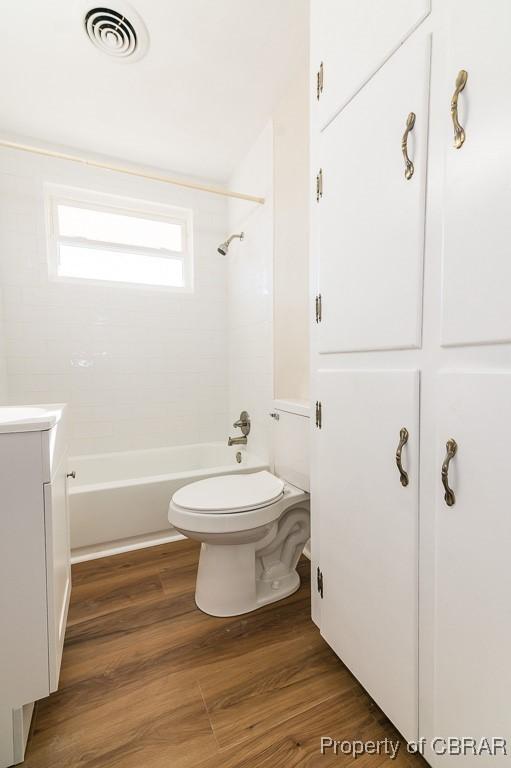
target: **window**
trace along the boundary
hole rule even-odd
[[[148,202],[47,185],[46,190],[46,202],[48,215],[49,263],[50,277],[63,280],[126,283],[149,286],[160,286],[179,291],[191,291],[193,286],[192,227],[191,211]]]

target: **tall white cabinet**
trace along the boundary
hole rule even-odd
[[[312,388],[317,417],[312,427],[312,560],[318,586],[313,596],[313,616],[324,637],[408,740],[425,739],[425,757],[432,766],[460,765],[460,756],[445,754],[442,740],[449,737],[506,738],[511,752],[511,557],[511,489],[507,478],[511,455],[511,100],[511,3],[505,0],[453,2],[361,3],[312,0],[311,37],[311,160]],[[505,765],[504,754],[476,756],[466,752],[462,765]]]

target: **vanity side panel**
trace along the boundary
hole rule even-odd
[[[0,585],[0,613],[2,620],[0,624],[0,707],[8,706],[15,708],[48,695],[49,691],[48,668],[48,635],[47,618],[45,530],[42,473],[42,437],[40,432],[0,434]]]

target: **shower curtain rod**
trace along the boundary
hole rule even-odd
[[[116,172],[195,190],[256,203],[265,204],[265,198],[233,191],[218,187],[200,184],[173,178],[162,174],[146,172],[133,166],[112,165],[77,155],[69,154],[20,143],[0,139],[0,147],[8,148],[69,161],[92,167]]]

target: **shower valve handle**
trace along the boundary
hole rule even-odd
[[[233,423],[233,427],[241,429],[244,436],[248,435],[250,431],[251,424],[249,415],[247,411],[242,411],[238,420]]]

